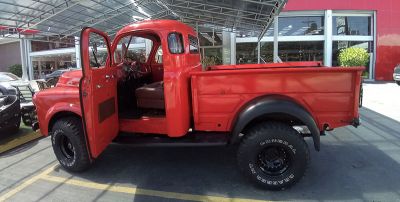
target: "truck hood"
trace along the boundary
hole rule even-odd
[[[82,70],[72,70],[74,71],[69,71],[62,74],[59,79],[57,84],[55,85],[58,87],[79,87],[79,83],[82,76]]]

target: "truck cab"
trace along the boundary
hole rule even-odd
[[[303,138],[309,136],[313,138],[315,149],[319,150],[320,135],[324,135],[324,131],[348,125],[358,126],[362,67],[334,68],[323,67],[320,62],[303,62],[268,64],[236,65],[225,65],[202,68],[197,33],[189,26],[175,20],[149,20],[128,25],[117,32],[112,42],[107,34],[93,28],[83,28],[80,39],[82,71],[74,71],[63,73],[55,88],[44,90],[35,95],[34,102],[37,109],[40,131],[45,136],[51,135],[54,152],[61,165],[69,171],[81,171],[87,169],[109,144],[125,134],[134,138],[133,142],[140,143],[140,139],[144,137],[167,143],[199,144],[212,142],[211,137],[224,144],[239,144],[238,155],[238,164],[243,173],[253,181],[269,189],[284,189],[296,183],[304,174],[309,158],[308,148]]]
[[[171,137],[180,137],[185,135],[190,127],[190,71],[201,70],[197,35],[192,28],[176,21],[168,20],[159,20],[157,21],[148,21],[128,26],[120,30],[111,44],[106,34],[91,28],[84,29],[81,34],[83,74],[80,88],[83,110],[86,123],[93,123],[91,127],[85,126],[88,135],[99,141],[92,153],[96,156],[121,132],[161,134]],[[132,47],[140,42],[146,46],[145,50]],[[101,46],[106,52],[100,52],[97,46]],[[98,64],[100,54],[102,54],[102,64]],[[189,50],[196,47],[197,51]]]

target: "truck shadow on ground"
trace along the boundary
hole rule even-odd
[[[297,184],[288,190],[277,192],[266,191],[254,186],[243,177],[236,166],[236,148],[230,147],[208,147],[186,148],[134,147],[112,144],[100,157],[89,171],[78,174],[71,174],[57,168],[53,175],[76,178],[101,183],[114,184],[126,186],[136,186],[140,188],[203,195],[217,195],[242,198],[270,200],[351,200],[355,199],[366,200],[386,200],[390,201],[400,199],[400,176],[398,172],[400,168],[400,134],[396,133],[400,127],[400,123],[369,110],[362,109],[364,124],[358,129],[350,127],[338,129],[321,138],[321,152],[315,152],[312,146],[312,142],[308,140],[311,153],[311,164],[305,177]]]

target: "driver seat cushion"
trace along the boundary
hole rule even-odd
[[[164,92],[163,80],[159,82],[156,82],[137,88],[135,92],[137,100],[137,106],[140,108],[162,109],[165,109]]]

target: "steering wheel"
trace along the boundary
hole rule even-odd
[[[134,62],[125,62],[123,68],[126,73],[127,71],[127,76],[130,77],[134,77],[132,78],[136,79],[140,78],[150,73],[150,71],[148,67],[144,64],[137,61],[132,61]]]

